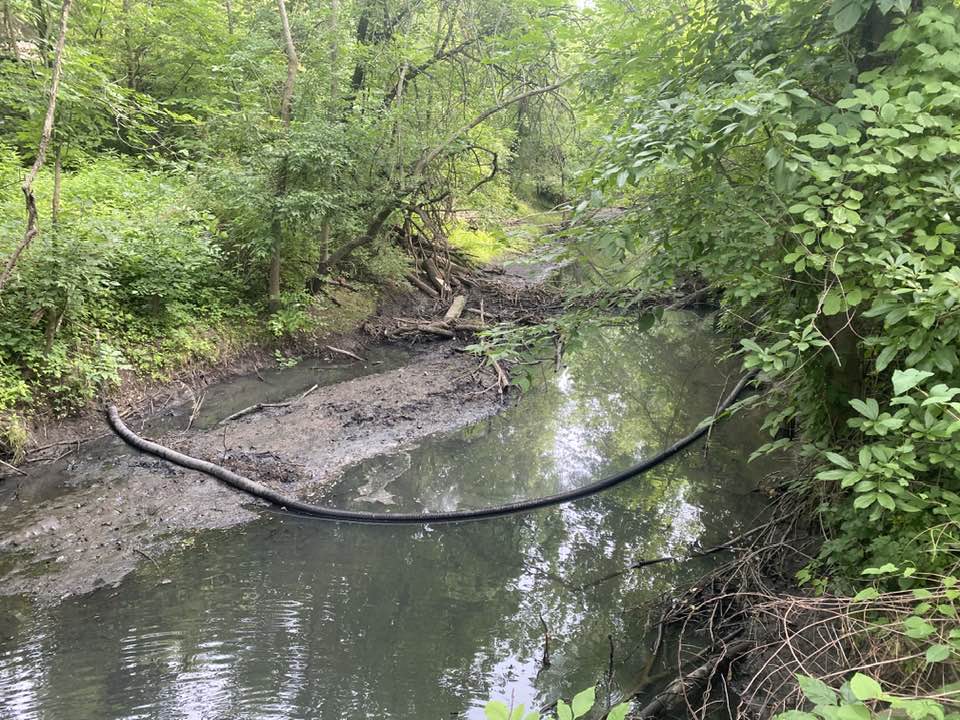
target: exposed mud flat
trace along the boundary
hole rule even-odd
[[[27,594],[45,605],[119,581],[140,563],[151,562],[157,555],[197,530],[228,527],[257,518],[257,502],[204,476],[129,450],[113,437],[88,445],[82,453],[44,472],[36,467],[0,496],[0,595]],[[478,372],[476,359],[456,351],[450,342],[423,351],[405,366],[318,388],[301,399],[295,396],[288,407],[270,408],[209,429],[153,434],[159,441],[187,453],[219,462],[299,497],[312,498],[347,465],[410,444],[432,433],[459,428],[498,411],[502,402],[495,393],[482,390],[493,382]]]

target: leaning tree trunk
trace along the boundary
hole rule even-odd
[[[292,107],[294,90],[299,63],[295,46],[293,41],[286,9],[285,0],[278,0],[278,7],[280,15],[287,58],[287,74],[282,95],[279,115],[285,134],[289,135],[292,116]],[[272,224],[272,247],[268,286],[269,308],[272,313],[280,310],[282,238],[282,225],[276,216]],[[287,179],[287,163],[285,157],[281,162],[278,171],[276,196],[281,197],[286,193]]]
[[[27,220],[24,236],[8,259],[3,271],[0,275],[0,291],[2,291],[9,281],[18,260],[21,255],[39,233],[38,215],[35,197],[32,186],[44,163],[53,132],[58,92],[63,69],[63,57],[67,28],[67,22],[72,0],[64,0],[61,10],[58,36],[52,70],[48,104],[42,130],[36,158],[21,186],[25,201]]]

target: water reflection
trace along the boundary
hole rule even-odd
[[[717,543],[749,521],[759,508],[744,460],[754,443],[753,430],[741,422],[719,428],[706,455],[702,445],[617,490],[563,507],[510,518],[448,526],[402,527],[343,525],[271,514],[241,529],[206,533],[121,584],[40,614],[10,602],[0,608],[0,718],[346,718],[480,718],[484,700],[499,697],[536,705],[604,678],[613,641],[613,686],[632,687],[646,659],[641,603],[662,596],[704,566],[661,564],[580,591],[575,588],[640,558],[683,552],[692,545]],[[712,410],[728,379],[718,363],[708,321],[682,314],[640,338],[625,329],[600,329],[518,407],[449,437],[434,438],[403,454],[371,461],[349,471],[330,495],[347,506],[445,510],[553,492],[619,469],[683,435]],[[551,665],[541,668],[543,621],[551,634]]]

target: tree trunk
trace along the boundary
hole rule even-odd
[[[295,46],[292,37],[286,7],[285,0],[278,0],[278,6],[281,20],[287,60],[287,73],[281,101],[280,118],[285,130],[289,130],[292,116],[292,106],[295,83],[299,67],[299,62]]]
[[[405,199],[423,187],[423,171],[457,140],[491,116],[517,102],[533,96],[556,90],[566,83],[565,79],[552,84],[532,89],[507,98],[479,114],[467,124],[449,136],[439,145],[423,151],[412,172],[413,182],[397,193],[396,197],[387,203],[370,222],[364,234],[341,247],[331,255],[325,264],[318,268],[318,276],[324,275],[354,251],[374,241],[391,214],[400,207]]]
[[[132,39],[132,31],[130,23],[130,15],[132,7],[132,0],[123,0],[121,5],[122,13],[122,29],[124,41],[124,45],[126,72],[126,84],[129,89],[136,90],[138,82],[137,64]]]
[[[232,36],[234,33],[234,21],[232,9],[232,5],[231,0],[225,0],[225,6],[226,16],[228,27],[228,33]]]
[[[21,187],[25,201],[27,220],[24,236],[9,258],[2,273],[0,273],[0,292],[7,285],[17,262],[22,253],[39,233],[39,229],[36,202],[32,187],[33,183],[44,163],[53,132],[57,98],[62,73],[63,57],[67,28],[67,22],[72,0],[64,0],[61,10],[58,37],[55,52],[55,57],[52,70],[48,104],[36,158]]]
[[[292,119],[294,89],[299,66],[299,62],[292,36],[286,8],[285,0],[278,0],[278,7],[280,16],[287,59],[287,74],[282,95],[279,114],[284,133],[288,136]],[[268,285],[269,308],[271,312],[277,312],[280,308],[282,244],[282,225],[276,216],[272,223],[272,249]],[[278,172],[276,197],[281,197],[286,194],[287,178],[287,165],[286,158],[282,158]]]
[[[328,102],[329,116],[332,120],[336,115],[339,102],[339,79],[338,72],[340,48],[338,35],[339,13],[339,0],[331,0],[330,7],[330,14],[328,22],[328,33],[330,38],[329,55],[329,97]],[[329,259],[330,253],[331,219],[328,212],[322,221],[320,237],[321,247],[321,262],[324,267]]]
[[[62,159],[61,144],[57,142],[55,148],[54,180],[51,204],[51,221],[52,225],[57,226],[59,219],[59,215],[61,195],[62,171]]]
[[[4,28],[8,45],[15,60],[18,61],[20,60],[19,48],[16,34],[14,29],[13,20],[9,0],[3,0],[3,16]]]

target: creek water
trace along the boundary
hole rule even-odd
[[[236,529],[198,533],[154,566],[147,564],[120,584],[40,611],[10,600],[0,603],[0,719],[153,718],[293,719],[390,718],[404,719],[481,718],[488,698],[536,707],[599,682],[598,696],[615,698],[650,673],[651,606],[722,559],[723,554],[685,562],[657,564],[598,581],[639,559],[683,555],[719,543],[748,528],[764,506],[755,484],[764,469],[745,462],[760,437],[751,418],[738,416],[717,427],[709,441],[612,491],[557,508],[487,521],[425,527],[336,524],[265,511],[259,520]],[[350,467],[327,493],[327,503],[369,509],[448,510],[546,494],[584,484],[656,452],[697,426],[736,380],[735,368],[720,361],[724,344],[712,332],[710,318],[676,312],[644,334],[625,326],[598,328],[566,355],[564,368],[537,367],[534,388],[505,412],[455,433],[428,438],[416,447]],[[549,663],[544,663],[544,627],[549,635]]]

